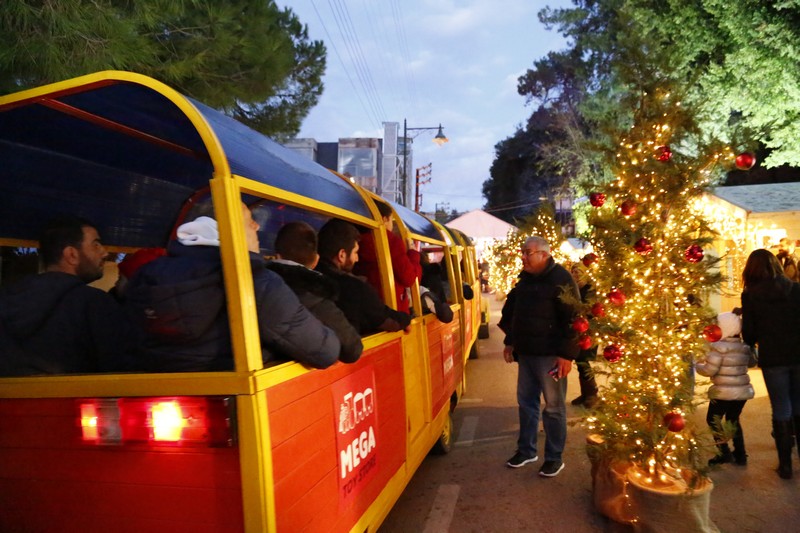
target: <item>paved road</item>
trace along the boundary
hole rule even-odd
[[[548,479],[536,475],[541,462],[515,470],[504,467],[504,461],[514,453],[518,425],[515,398],[516,365],[506,365],[502,358],[501,332],[496,328],[500,302],[492,301],[493,314],[489,340],[479,340],[479,359],[470,361],[467,367],[467,390],[454,414],[456,444],[447,456],[428,456],[381,527],[380,533],[510,532],[519,531],[586,533],[592,532],[627,533],[633,529],[610,521],[593,510],[590,467],[584,448],[585,432],[580,425],[581,411],[570,406],[567,448],[564,456],[565,468],[556,478]],[[716,484],[711,499],[711,517],[723,533],[800,531],[800,462],[795,454],[795,480],[782,481],[773,470],[778,461],[770,433],[770,409],[759,370],[752,370],[751,374],[758,396],[746,404],[742,417],[750,463],[746,468],[726,465],[710,475]],[[573,369],[569,377],[567,398],[572,400],[578,393],[577,375]],[[676,517],[675,532],[681,533],[680,519]],[[704,405],[697,414],[705,417]]]

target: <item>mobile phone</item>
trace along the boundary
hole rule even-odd
[[[559,380],[558,372],[559,374],[559,367],[557,363],[555,366],[548,371],[548,373],[552,378],[555,382]]]

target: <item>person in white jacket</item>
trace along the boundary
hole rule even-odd
[[[751,361],[751,348],[740,339],[741,327],[741,316],[732,312],[718,314],[717,321],[722,333],[721,340],[711,343],[706,357],[696,363],[696,370],[700,374],[711,378],[712,384],[708,392],[710,401],[706,421],[713,430],[718,429],[719,422],[724,418],[729,422],[736,424],[736,431],[733,438],[733,452],[726,442],[718,443],[719,454],[708,461],[710,465],[729,463],[733,462],[738,465],[747,465],[747,460],[744,439],[739,417],[747,400],[755,397],[748,373],[748,367]]]

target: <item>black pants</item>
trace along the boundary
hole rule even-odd
[[[579,356],[575,360],[578,373],[581,394],[584,398],[597,395],[598,389],[593,371],[592,370],[589,361],[594,359],[594,351],[590,350],[585,350],[580,352]]]
[[[741,426],[739,422],[739,417],[747,400],[716,400],[712,399],[709,404],[706,420],[709,426],[714,430],[714,417],[727,420],[725,421],[736,423],[737,427],[734,437],[734,445],[743,439],[743,434]]]

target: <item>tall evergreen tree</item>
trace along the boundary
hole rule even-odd
[[[210,0],[61,0],[50,2],[27,0],[7,0],[0,5],[0,92],[11,92],[105,69],[129,70],[154,77],[184,93],[240,119],[261,132],[281,138],[296,135],[302,121],[321,95],[326,51],[322,42],[309,40],[306,28],[289,8],[280,9],[273,0],[232,0],[221,2]]]
[[[637,467],[644,483],[656,487],[689,486],[702,480],[708,454],[701,454],[701,442],[689,416],[695,406],[692,367],[694,360],[704,354],[706,340],[713,340],[714,311],[707,305],[707,297],[722,281],[714,259],[705,255],[703,249],[715,237],[705,220],[689,206],[720,174],[723,162],[733,162],[732,152],[697,129],[695,111],[681,102],[680,95],[667,79],[657,77],[653,71],[642,71],[639,99],[626,100],[633,112],[631,127],[619,130],[616,143],[603,152],[615,179],[603,186],[597,185],[591,197],[591,238],[596,254],[586,259],[597,296],[585,306],[586,315],[591,315],[591,327],[585,341],[587,345],[599,344],[606,362],[607,384],[601,388],[602,401],[587,422],[590,430],[602,436],[602,448],[609,457],[630,462]]]
[[[542,10],[539,17],[550,27],[556,28],[570,40],[569,54],[582,65],[587,92],[580,106],[581,115],[590,122],[600,125],[625,118],[608,113],[624,95],[636,89],[625,81],[624,72],[630,69],[630,51],[635,48],[643,58],[655,54],[668,56],[665,72],[677,86],[686,89],[684,102],[696,109],[698,127],[735,146],[744,149],[743,142],[762,142],[770,151],[764,163],[768,168],[785,164],[800,165],[800,148],[795,141],[800,131],[800,71],[797,67],[800,56],[800,0],[786,0],[765,2],[752,0],[676,0],[668,2],[649,0],[573,0],[575,8]]]

